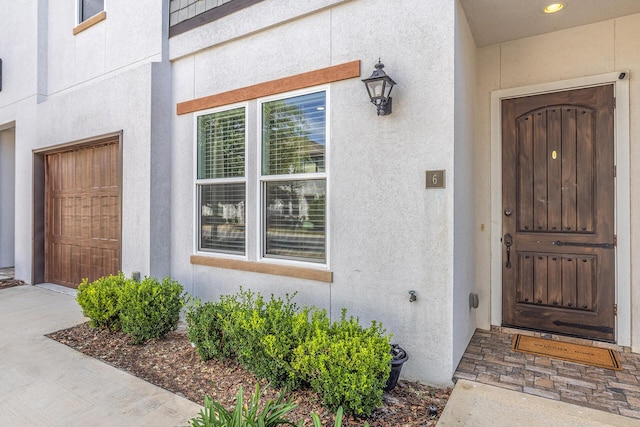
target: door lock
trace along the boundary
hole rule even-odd
[[[509,217],[510,216],[511,216],[513,212],[512,213],[512,209],[508,208],[507,207],[504,211],[505,216]]]

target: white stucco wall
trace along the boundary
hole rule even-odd
[[[490,171],[491,159],[490,155],[491,129],[490,101],[491,91],[570,79],[630,69],[630,165],[638,164],[640,160],[640,82],[632,77],[640,71],[640,55],[638,55],[637,42],[640,36],[640,15],[633,15],[589,25],[481,48],[478,52],[478,102],[477,106],[478,128],[477,137],[478,149],[475,164],[478,172],[476,183],[478,221],[489,223],[491,219],[490,205],[491,193],[497,190],[491,187]],[[636,291],[639,287],[640,265],[633,259],[640,249],[640,238],[631,233],[631,278],[631,295],[618,295],[619,300],[632,299],[631,309],[627,316],[631,318],[631,325],[624,325],[625,330],[631,330],[631,344],[635,351],[640,350],[640,319],[636,313],[640,312],[640,297]],[[619,184],[621,179],[629,180],[630,198],[631,231],[637,230],[640,225],[640,174],[632,167],[628,177],[618,176]],[[477,269],[476,282],[483,285],[483,292],[490,292],[490,270]],[[490,251],[478,251],[480,265],[490,265]],[[478,320],[483,327],[488,327],[490,318],[488,313]],[[480,245],[489,248],[489,234]]]
[[[37,9],[35,1],[24,3],[7,1],[2,3],[2,11],[3,19],[0,28],[0,59],[2,59],[2,91],[0,91],[0,126],[12,120],[2,113],[5,108],[35,94],[37,77],[37,31]]]
[[[15,193],[15,133],[14,129],[8,129],[0,132],[0,207],[2,207],[2,213],[0,216],[0,267],[7,267],[14,266],[14,247],[15,235],[14,231],[15,211],[14,205]]]
[[[455,124],[454,177],[448,184],[454,189],[454,252],[453,267],[454,271],[453,286],[453,338],[452,361],[454,369],[462,357],[468,343],[476,328],[476,309],[469,307],[469,294],[477,293],[475,281],[475,242],[478,237],[478,230],[482,233],[480,223],[476,222],[474,208],[476,204],[474,187],[475,175],[474,166],[475,148],[476,59],[476,47],[467,21],[460,4],[456,0],[455,68]],[[483,307],[489,303],[489,297],[481,295]]]
[[[113,0],[105,2],[106,19],[75,35],[72,31],[76,24],[76,1],[66,1],[49,8],[48,41],[48,93],[52,94],[84,84],[92,84],[91,80],[97,79],[144,62],[159,61],[162,53],[163,33],[163,5],[153,0],[144,0],[132,2],[121,0]]]
[[[166,171],[152,171],[152,164],[157,154],[152,139],[152,69],[155,64],[148,63],[118,74],[102,78],[92,84],[49,96],[46,102],[38,106],[37,133],[32,141],[23,141],[18,150],[27,158],[33,149],[40,149],[122,131],[122,242],[122,270],[127,273],[139,270],[144,276],[151,273],[159,275],[169,274],[168,268],[158,273],[150,270],[152,257],[160,255],[163,246],[152,247],[151,227],[158,226],[156,215],[161,215],[160,211],[151,209],[151,185],[160,186],[163,178],[169,181]],[[19,199],[27,199],[24,208],[31,203],[31,190],[27,181]],[[21,252],[19,259],[23,260],[31,257]]]
[[[453,231],[454,195],[452,183],[443,190],[425,190],[425,170],[442,169],[454,177],[454,1],[403,1],[403,8],[382,0],[318,1],[305,2],[304,9],[323,3],[323,7],[267,28],[238,33],[249,22],[264,22],[266,9],[276,16],[303,8],[300,2],[266,1],[170,40],[170,50],[173,61],[173,99],[180,102],[355,60],[361,60],[361,78],[368,77],[380,56],[397,85],[393,90],[393,115],[378,118],[362,83],[356,78],[330,84],[330,124],[331,128],[329,186],[330,219],[329,266],[335,277],[332,284],[283,277],[191,265],[188,258],[194,251],[194,114],[179,115],[174,118],[172,154],[172,274],[195,294],[206,299],[235,291],[242,285],[267,295],[298,291],[297,302],[328,308],[335,319],[343,306],[365,324],[374,319],[381,321],[397,342],[411,354],[403,369],[403,376],[442,385],[451,383],[452,367]],[[410,304],[408,290],[416,290],[418,300]]]
[[[8,123],[15,127],[15,256],[16,278],[32,281],[33,261],[33,237],[42,231],[33,229],[33,218],[44,213],[34,211],[33,196],[34,150],[45,150],[50,147],[122,131],[123,168],[122,197],[122,271],[139,271],[144,275],[164,276],[170,274],[170,246],[168,241],[170,226],[170,175],[169,170],[171,94],[170,64],[159,62],[168,55],[167,38],[168,3],[151,0],[128,2],[117,0],[106,2],[106,19],[73,36],[73,29],[76,24],[76,1],[61,2],[51,8],[46,0],[23,3],[7,2],[3,5],[3,16],[7,16],[0,28],[0,56],[3,60],[3,89],[0,93],[0,129]]]

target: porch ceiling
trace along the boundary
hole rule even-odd
[[[555,0],[565,3],[564,9],[554,14],[546,14],[541,10],[553,0],[460,0],[468,21],[477,46],[480,47],[578,26],[589,24],[622,16],[640,13],[640,0]]]

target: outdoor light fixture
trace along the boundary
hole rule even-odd
[[[396,82],[388,76],[383,70],[384,66],[380,61],[375,66],[375,70],[370,77],[362,80],[365,84],[371,101],[377,108],[377,115],[389,115],[392,111],[392,99],[390,95],[392,89]]]

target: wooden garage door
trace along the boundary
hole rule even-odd
[[[94,280],[102,276],[117,273],[120,268],[121,202],[120,204],[119,143],[117,137],[94,145],[46,155],[45,168],[45,281],[72,287],[77,287],[84,277]]]

